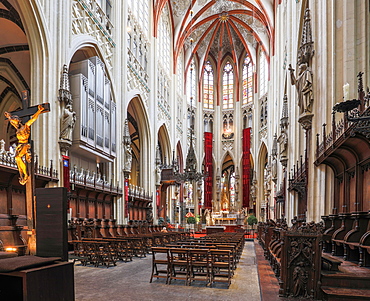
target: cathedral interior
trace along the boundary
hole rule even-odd
[[[370,260],[370,33],[370,2],[363,0],[86,0],[49,1],[45,0],[0,0],[0,115],[4,117],[0,123],[0,251],[12,247],[18,255],[40,255],[43,247],[44,198],[48,209],[58,203],[68,250],[74,250],[71,242],[81,238],[147,235],[160,231],[164,227],[174,232],[206,234],[213,232],[240,233],[252,230],[280,284],[279,296],[307,297],[328,300],[353,300],[343,294],[335,299],[329,287],[344,288],[353,276],[346,269],[342,280],[331,278],[324,272],[341,270],[349,262],[360,269],[359,296],[367,296]],[[154,237],[149,246],[156,245]]]

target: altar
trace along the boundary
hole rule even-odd
[[[206,233],[207,235],[215,233],[225,232],[226,228],[225,226],[207,226],[206,229]]]
[[[237,218],[231,217],[216,217],[215,220],[215,225],[231,225],[235,224],[236,226],[236,222]]]
[[[213,224],[218,226],[227,225],[235,225],[239,224],[239,215],[236,213],[222,212],[220,213],[216,212],[212,214],[212,218]]]

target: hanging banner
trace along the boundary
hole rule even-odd
[[[213,134],[209,132],[205,132],[204,135],[204,150],[205,154],[204,165],[205,170],[204,171],[207,175],[204,182],[205,183],[204,200],[204,208],[207,209],[211,210],[212,208],[212,198],[213,176],[213,165],[212,154],[213,150],[212,149],[213,145],[212,140],[213,142]]]
[[[243,206],[244,208],[248,207],[249,209],[250,205],[250,172],[251,168],[250,163],[250,136],[251,128],[245,128],[247,129],[243,129],[243,155],[242,159],[243,163],[242,177],[243,189]]]
[[[125,207],[125,217],[128,217],[129,212],[129,208],[128,204],[129,200],[129,180],[127,179],[125,179],[124,186],[124,191]]]
[[[67,187],[67,191],[69,192],[71,191],[70,184],[70,167],[69,156],[64,156],[63,154],[62,158],[63,162],[63,184],[66,189]]]

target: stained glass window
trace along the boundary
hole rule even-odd
[[[244,61],[243,66],[243,104],[246,104],[252,102],[253,98],[253,68],[251,59],[249,55],[250,54],[247,54]]]
[[[260,96],[265,95],[267,92],[268,72],[268,69],[267,60],[265,55],[263,51],[260,51],[259,60],[259,65],[260,83],[259,81],[260,87]]]
[[[233,107],[234,102],[233,95],[233,68],[229,61],[227,62],[223,70],[223,93],[222,91],[223,97],[223,109],[232,109]]]
[[[171,39],[170,22],[169,16],[168,9],[164,9],[162,13],[161,18],[159,24],[159,44],[158,51],[159,57],[163,67],[166,72],[170,73],[171,67],[170,63],[171,55],[170,47],[171,43]]]
[[[177,90],[178,94],[180,94],[180,96],[183,92],[183,57],[181,52],[181,56],[180,54],[177,61]]]
[[[214,74],[213,69],[211,64],[208,60],[207,62],[204,69],[203,84],[203,102],[204,108],[209,109],[213,109],[214,107],[214,91],[213,78]]]
[[[195,64],[194,59],[193,59],[187,73],[187,97],[189,105],[191,103],[193,107],[194,106],[196,105],[196,79]]]

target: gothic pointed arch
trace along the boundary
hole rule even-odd
[[[269,186],[268,177],[268,151],[266,146],[264,142],[262,142],[259,151],[258,155],[256,171],[257,175],[256,174],[258,188],[260,188],[257,193],[257,194],[256,213],[261,218],[259,219],[264,220],[268,217],[266,215],[268,211],[269,211],[267,207],[268,201],[268,197],[267,193],[269,189],[268,184]]]
[[[236,169],[235,162],[230,152],[227,152],[224,157],[222,161],[221,175],[220,182],[221,180],[220,191],[220,205],[221,211],[225,211],[229,212],[231,211],[235,211],[236,200],[235,197],[235,173]]]
[[[215,89],[216,85],[215,84],[216,76],[215,68],[212,60],[207,60],[204,65],[203,67],[203,71],[201,76],[203,85],[202,86],[202,94],[203,108],[206,109],[210,110],[214,110],[215,106],[215,100],[216,96],[215,93]]]
[[[158,143],[160,147],[160,152],[161,156],[162,164],[168,165],[171,164],[172,156],[172,151],[171,146],[168,129],[167,128],[165,124],[162,124],[158,131]]]
[[[221,89],[219,92],[221,97],[220,98],[222,102],[220,104],[223,110],[230,110],[234,109],[235,105],[236,98],[237,92],[236,94],[234,88],[236,85],[238,76],[237,70],[236,66],[237,66],[235,62],[231,56],[227,55],[223,60],[220,66],[219,75],[221,86],[220,84]]]
[[[136,175],[135,184],[146,189],[150,188],[149,187],[149,180],[151,177],[153,170],[145,162],[149,161],[151,155],[150,146],[150,136],[151,138],[150,129],[147,113],[145,109],[144,104],[140,95],[135,95],[129,102],[127,108],[127,117],[128,122],[131,141],[131,146],[133,154],[133,162],[132,171],[135,171]]]
[[[11,1],[5,0],[1,0],[0,28],[2,28],[0,35],[0,113],[3,117],[5,111],[10,112],[22,108],[21,97],[21,91],[30,89],[32,75],[31,64],[36,64],[36,62],[31,62],[30,43],[37,49],[36,40],[42,39],[41,34],[37,32],[32,34],[28,31],[32,29],[24,27],[31,27],[34,21],[33,17],[29,19],[24,18],[27,13],[27,5],[20,4],[19,6]],[[7,149],[16,142],[15,135],[15,129],[6,122],[0,123],[0,130],[1,136],[5,143]],[[38,76],[32,79],[34,85],[38,78]],[[33,55],[34,59],[39,53],[35,52]],[[41,60],[40,56],[37,60]],[[37,63],[43,63],[38,61]]]

